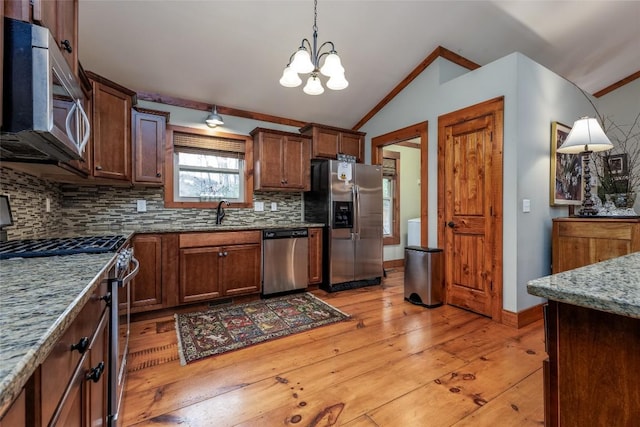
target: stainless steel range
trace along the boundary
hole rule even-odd
[[[109,380],[108,417],[104,421],[107,425],[114,426],[119,425],[119,417],[126,378],[129,332],[130,334],[130,283],[139,270],[139,264],[133,254],[133,249],[126,243],[126,239],[120,235],[106,235],[101,236],[61,238],[29,239],[0,242],[0,259],[44,257],[49,256],[62,256],[78,254],[118,252],[115,261],[109,266],[108,275],[109,287],[111,295],[110,300],[109,359],[107,364]]]

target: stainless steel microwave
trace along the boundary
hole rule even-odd
[[[63,161],[80,159],[90,135],[90,123],[82,104],[83,94],[75,76],[47,28],[5,17],[3,109],[2,131],[0,135],[0,158],[5,160],[44,161]]]

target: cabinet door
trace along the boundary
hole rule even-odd
[[[345,154],[355,156],[358,163],[362,163],[364,159],[363,140],[362,136],[357,134],[341,133],[339,152]]]
[[[309,257],[308,265],[309,267],[309,284],[317,284],[322,282],[322,228],[310,228],[308,231]]]
[[[152,235],[142,234],[135,236],[133,243],[134,253],[140,263],[140,267],[139,271],[131,285],[131,312],[139,312],[162,308],[163,304],[162,283],[162,239],[160,235]]]
[[[138,112],[133,110],[133,139],[132,143],[133,147],[133,183],[157,184],[162,185],[164,182],[163,174],[164,162],[164,143],[166,127],[166,119],[162,116]]]
[[[86,398],[88,391],[89,384],[86,379],[86,373],[91,370],[89,354],[85,354],[82,359],[69,384],[65,394],[65,398],[61,401],[59,406],[51,421],[43,419],[43,427],[47,425],[52,426],[88,426],[88,413],[86,405]]]
[[[98,177],[125,180],[131,180],[131,97],[114,88],[98,82],[93,81],[93,158],[94,167],[93,176]]]
[[[78,0],[56,0],[57,8],[57,34],[57,39],[58,45],[61,49],[62,53],[74,74],[78,76]]]
[[[22,427],[27,425],[26,416],[26,404],[25,389],[23,389],[7,411],[0,420],[0,427]]]
[[[269,188],[281,188],[286,184],[283,176],[283,169],[290,165],[283,165],[283,151],[286,137],[282,135],[266,133],[260,133],[257,157],[259,162],[259,166],[258,189]]]
[[[261,248],[259,244],[249,244],[247,245],[241,245],[225,246],[223,253],[223,268],[220,281],[223,283],[225,295],[230,296],[241,294],[255,293],[260,292],[261,278]]]
[[[212,299],[222,296],[222,292],[219,280],[219,270],[221,263],[219,259],[223,257],[223,252],[221,247],[201,247],[199,248],[188,248],[180,249],[180,256],[179,303],[187,303],[201,301]]]
[[[302,191],[306,191],[310,190],[310,143],[308,139],[304,138],[286,137],[283,143],[283,161],[282,161],[284,181],[284,186],[291,189],[296,189]]]
[[[314,130],[313,141],[312,155],[314,158],[321,157],[335,159],[339,150],[339,144],[340,132],[334,130],[328,129],[317,128]]]
[[[107,418],[108,414],[108,389],[109,327],[109,313],[106,309],[96,331],[90,351],[90,361],[89,370],[85,377],[88,384],[88,396],[86,396],[90,426],[107,426],[108,422]]]

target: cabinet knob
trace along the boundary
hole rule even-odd
[[[106,305],[109,306],[111,302],[111,293],[109,292],[105,295],[100,297],[99,299],[105,301]]]
[[[69,53],[72,53],[73,50],[71,44],[69,40],[64,40],[59,44],[61,44],[61,48]]]
[[[90,372],[86,375],[86,379],[92,381],[96,383],[100,380],[101,376],[104,371],[104,362],[102,361],[94,368],[92,368]]]
[[[224,254],[225,258],[228,254],[228,252],[225,251]]]
[[[162,176],[161,173],[157,172],[159,173],[156,173],[156,177],[160,178]]]
[[[218,256],[220,257],[224,256],[223,252],[218,252]]]
[[[96,166],[95,169],[99,171],[103,169],[101,166]]]
[[[87,337],[82,337],[78,343],[76,344],[71,345],[71,350],[77,350],[80,354],[84,354],[88,348],[89,344],[89,338]]]

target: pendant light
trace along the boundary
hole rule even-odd
[[[205,121],[207,125],[211,128],[215,128],[217,126],[225,124],[222,118],[217,112],[217,106],[214,106],[212,112],[207,117]]]

